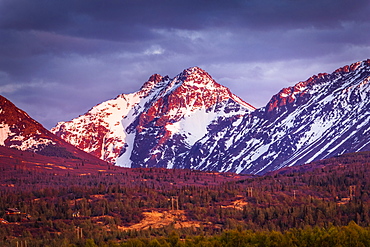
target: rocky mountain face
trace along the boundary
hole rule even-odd
[[[18,108],[11,102],[3,96],[0,96],[0,145],[8,147],[16,148],[20,150],[37,150],[41,149],[45,146],[50,145],[55,145],[57,141],[52,138],[53,134],[48,131],[40,124],[34,120],[26,113]]]
[[[122,94],[115,98],[102,103],[94,107],[85,114],[68,122],[60,122],[51,131],[73,145],[100,158],[124,167],[150,167],[185,168],[177,161],[186,155],[196,141],[200,139],[209,131],[208,126],[216,121],[224,121],[228,122],[251,113],[255,108],[231,93],[229,89],[215,82],[209,74],[196,66],[185,70],[173,79],[156,74],[150,77],[138,92],[130,94]]]
[[[259,174],[289,166],[298,165],[344,153],[370,150],[370,60],[365,60],[339,69],[330,74],[319,74],[288,88],[282,89],[278,94],[274,95],[265,107],[256,109],[233,94],[225,87],[215,82],[208,73],[196,67],[187,69],[173,79],[156,75],[151,76],[138,92],[130,94],[123,94],[114,99],[99,104],[83,115],[68,122],[62,122],[52,129],[54,133],[75,146],[100,158],[120,166],[131,167],[151,167],[186,168],[204,170]]]
[[[46,129],[39,123],[33,119],[25,112],[17,107],[11,102],[3,96],[0,96],[0,146],[17,149],[23,151],[30,151],[48,156],[54,156],[58,157],[82,159],[105,164],[103,161],[99,162],[96,158],[80,150],[56,136],[48,130]]]
[[[350,152],[366,151],[370,150],[370,59],[338,69],[331,74],[320,74],[312,77],[291,87],[283,89],[277,94],[273,96],[267,105],[241,118],[234,120],[232,124],[225,127],[217,124],[210,126],[210,130],[205,137],[195,143],[183,161],[186,167],[194,169],[225,171],[231,171],[239,173],[252,173],[259,174],[278,169],[282,167],[298,165]]]

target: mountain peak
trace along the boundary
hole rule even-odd
[[[18,129],[19,127],[19,131],[28,136],[32,132],[30,127],[32,126],[32,128],[37,129],[43,128],[41,124],[40,124],[34,120],[25,112],[18,108],[10,101],[6,98],[0,95],[0,123],[3,126],[7,125],[12,127],[16,125]]]
[[[148,88],[152,88],[155,85],[163,81],[164,79],[164,77],[158,74],[153,74],[153,75],[149,77],[148,81],[145,82],[141,88],[141,90],[144,89]]]
[[[370,59],[343,67],[330,74],[322,73],[313,76],[290,87],[283,89],[273,97],[265,107],[257,110],[230,92],[228,88],[217,83],[209,74],[199,67],[190,67],[171,79],[157,74],[152,75],[139,92],[130,94],[107,102],[89,115],[82,116],[77,119],[60,125],[54,130],[64,139],[76,144],[97,156],[125,167],[153,167],[182,168],[250,173],[260,173],[286,166],[296,165],[350,151],[370,150],[369,134],[370,130],[369,115],[370,103]]]
[[[186,74],[190,74],[199,73],[197,74],[208,73],[206,72],[202,69],[200,67],[194,66],[192,67],[190,67],[184,70],[183,73]]]
[[[33,119],[25,112],[14,105],[11,101],[0,95],[0,146],[4,146],[9,148],[13,148],[24,151],[31,151],[49,156],[72,157],[77,153],[81,154],[83,152],[59,138],[47,130],[39,123]],[[83,155],[92,156],[85,153]]]
[[[138,92],[130,94],[123,94],[115,99],[101,103],[85,114],[69,122],[62,122],[52,129],[52,132],[80,148],[103,159],[125,167],[144,165],[153,165],[157,162],[165,164],[164,167],[172,167],[177,156],[186,152],[195,142],[206,134],[209,126],[219,119],[238,118],[256,109],[243,101],[238,97],[231,93],[229,89],[217,83],[209,74],[199,67],[192,67],[184,70],[173,78],[154,74],[146,81]]]
[[[154,74],[151,76],[150,77],[148,81],[157,83],[161,81],[162,81],[163,77],[159,74]]]
[[[192,81],[199,84],[206,83],[210,82],[210,81],[214,82],[213,78],[204,70],[198,67],[191,67],[187,69],[186,69],[176,77],[180,78],[178,79],[184,82],[188,82]]]
[[[169,78],[168,76],[164,76],[164,77],[159,74],[153,74],[153,75],[149,77],[148,81],[146,81],[143,85],[140,90],[141,93],[142,91],[145,95],[147,94],[155,88],[157,87],[161,87],[163,86],[162,84],[170,79]]]
[[[357,73],[356,71],[366,68],[370,66],[370,59],[367,60],[359,61],[342,67],[336,70],[330,74],[326,73],[320,73],[316,75],[309,77],[306,81],[302,81],[291,87],[284,88],[277,94],[272,97],[267,106],[267,111],[270,112],[275,111],[280,107],[284,107],[298,102],[298,100],[300,105],[309,98],[311,94],[318,94],[323,93],[317,88],[321,88],[321,90],[326,90],[333,91],[338,88],[344,86],[343,84],[347,83],[348,80],[344,79],[351,76],[353,73]],[[336,83],[332,83],[333,80]]]
[[[349,152],[357,152],[370,150],[370,60],[357,62],[339,69],[330,74],[322,73],[311,77],[291,87],[283,89],[277,94],[273,96],[269,103],[264,107],[245,116],[236,124],[232,123],[219,131],[210,132],[195,144],[185,160],[186,167],[193,169],[198,169],[248,173],[262,173],[286,166],[298,165],[325,158]]]

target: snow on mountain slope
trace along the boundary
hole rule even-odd
[[[74,145],[101,158],[125,167],[151,167],[184,168],[218,171],[230,171],[240,173],[263,173],[283,167],[297,165],[349,152],[370,150],[370,60],[365,60],[339,69],[330,74],[319,74],[288,88],[282,89],[278,94],[274,95],[266,106],[257,110],[234,95],[226,88],[216,83],[209,74],[197,67],[189,68],[172,79],[154,74],[137,93],[123,94],[114,99],[102,103],[94,107],[87,113],[71,121],[58,124],[52,131]],[[5,126],[0,133],[0,143],[8,131]]]
[[[95,157],[80,150],[56,136],[46,129],[39,123],[33,119],[25,112],[17,107],[7,99],[0,95],[0,146],[17,149],[23,151],[30,151],[41,154],[45,156],[63,157],[68,159],[72,158],[98,164],[107,164],[100,160]],[[49,160],[53,160],[51,157]]]
[[[214,121],[221,117],[243,116],[255,110],[255,108],[234,95],[225,87],[215,82],[208,73],[197,67],[186,69],[173,79],[155,74],[146,82],[138,92],[130,94],[123,94],[114,99],[102,103],[94,107],[85,114],[68,122],[60,122],[51,131],[65,140],[81,149],[105,160],[126,167],[146,167],[157,166],[171,168],[183,166],[175,162],[177,158],[184,156],[194,143],[205,135],[208,131],[208,126]]]
[[[55,142],[51,136],[52,134],[48,131],[40,124],[34,120],[26,113],[18,108],[11,102],[3,96],[0,96],[0,145],[3,146],[14,148],[21,150],[30,150],[34,151],[39,149],[50,144],[55,144]]]
[[[122,94],[113,99],[109,100],[97,105],[91,109],[85,114],[78,117],[68,122],[59,122],[51,131],[66,141],[84,151],[109,162],[114,163],[117,157],[121,154],[122,150],[126,145],[126,135],[125,126],[129,125],[138,114],[144,109],[146,104],[154,97],[158,95],[159,92],[166,83],[167,79],[157,75],[153,75],[143,86],[139,92],[128,94]]]
[[[330,74],[320,74],[289,88],[285,88],[272,98],[266,106],[240,119],[236,119],[233,123],[226,126],[215,124],[204,138],[196,142],[186,157],[182,160],[186,167],[194,169],[251,173],[262,173],[283,167],[303,164],[312,161],[350,152],[370,150],[370,59],[341,68]]]

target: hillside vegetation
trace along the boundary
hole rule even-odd
[[[19,246],[26,243],[30,246],[251,246],[348,246],[368,246],[370,238],[370,197],[370,171],[369,152],[349,154],[302,166],[283,169],[263,176],[243,176],[230,173],[211,173],[187,170],[145,169],[128,169],[87,164],[80,160],[66,159],[61,163],[46,163],[36,154],[14,151],[11,159],[3,153],[0,157],[0,218],[2,218],[0,230],[0,246]],[[19,209],[18,213],[9,213],[8,209]]]

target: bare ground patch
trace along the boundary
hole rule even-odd
[[[160,228],[169,225],[173,223],[175,228],[199,227],[200,227],[200,222],[192,221],[187,220],[184,210],[167,210],[162,212],[157,211],[143,212],[144,217],[145,218],[138,223],[127,227],[125,226],[120,226],[119,229],[122,230],[145,230],[150,228]]]

